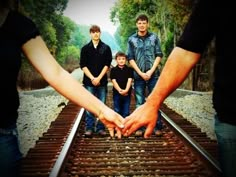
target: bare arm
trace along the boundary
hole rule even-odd
[[[81,106],[97,115],[100,120],[106,125],[112,136],[114,135],[113,128],[119,129],[123,124],[123,120],[121,116],[116,113],[108,107],[98,99],[87,91],[83,86],[66,71],[58,64],[49,51],[42,38],[39,36],[30,40],[24,44],[22,48],[24,53],[34,67],[53,88],[68,99],[80,106]]]
[[[144,135],[145,138],[149,137],[153,131],[157,120],[157,112],[165,99],[171,93],[183,82],[191,70],[200,59],[200,54],[191,52],[177,47],[174,48],[167,61],[155,87],[151,93],[148,97],[145,103],[138,108],[129,116],[125,120],[125,127],[123,130],[123,134],[127,136],[131,135],[135,131],[142,126],[146,126],[147,128]]]
[[[99,76],[96,77],[99,79],[99,83],[100,81],[104,75],[108,72],[109,68],[108,66],[104,66],[101,72],[100,72]]]
[[[150,77],[145,74],[147,73],[142,72],[136,63],[134,59],[130,59],[132,60],[129,60],[129,62],[132,67],[138,74],[139,76],[140,74],[140,78],[141,76],[144,80],[148,80]]]
[[[111,80],[113,85],[115,89],[119,92],[121,91],[121,89],[119,85],[116,80],[117,79],[113,79]]]
[[[163,69],[161,76],[158,80],[158,82],[153,91],[150,95],[149,94],[148,100],[158,100],[156,101],[156,105],[159,109],[159,107],[165,99],[167,97],[176,89],[180,86],[183,81],[185,80],[189,73],[199,60],[200,58],[200,54],[192,52],[176,47],[172,52],[169,57]]]
[[[137,65],[134,59],[130,59],[132,60],[129,60],[129,63],[136,72],[140,75],[142,74],[142,72]]]
[[[116,80],[117,79],[112,79],[112,82],[114,87],[120,94],[125,96],[126,95],[127,95],[130,88],[132,84],[132,78],[129,78],[127,82],[125,90],[121,89],[119,85]]]
[[[156,57],[156,58],[151,69],[145,73],[150,77],[151,77],[151,76],[155,71],[159,64],[161,60],[161,57]]]
[[[129,78],[126,85],[125,91],[128,93],[129,89],[131,88],[132,82],[133,79],[131,78]]]
[[[90,78],[91,82],[94,78],[94,77],[90,71],[87,67],[83,67],[82,69],[85,75],[89,78]]]
[[[108,66],[104,66],[102,70],[99,75],[100,76],[93,76],[89,69],[87,67],[83,67],[82,70],[84,71],[85,75],[91,79],[92,84],[96,86],[100,85],[100,81],[105,74],[106,74],[109,69],[109,68]]]

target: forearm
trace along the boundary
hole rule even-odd
[[[191,70],[198,61],[200,57],[200,54],[195,53],[184,50],[177,47],[172,51],[172,52],[168,58],[163,69],[161,74],[155,87],[147,99],[147,104],[149,104],[159,109],[160,106],[165,99],[167,97],[177,88],[178,88],[185,79]]]
[[[82,69],[85,75],[89,78],[91,79],[89,80],[93,80],[94,78],[94,77],[90,71],[87,67],[83,67]]]
[[[104,75],[108,72],[109,68],[108,66],[104,66],[98,77],[99,79],[100,81]]]
[[[151,69],[150,70],[151,73],[154,73],[158,66],[161,60],[161,58],[160,57],[156,57],[156,58]]]
[[[85,108],[97,115],[99,114],[99,112],[104,105],[104,104],[91,94],[75,79],[66,71],[58,64],[51,54],[46,45],[40,36],[36,37],[37,38],[32,39],[22,46],[24,53],[34,67],[52,87],[68,99]]]
[[[119,85],[115,79],[112,79],[112,82],[115,89],[116,89],[119,93],[121,89]]]
[[[132,78],[129,78],[127,83],[126,86],[125,90],[127,93],[130,89],[132,85]]]
[[[62,70],[57,76],[57,77],[48,81],[51,86],[61,94],[71,101],[91,112],[98,116],[105,106],[102,102],[84,88],[78,81],[71,77],[71,75],[67,72]]]
[[[140,75],[142,74],[142,72],[138,66],[137,65],[135,61],[136,60],[131,59],[130,61],[129,59],[129,63],[136,72]]]

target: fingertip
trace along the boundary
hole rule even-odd
[[[150,133],[146,133],[145,131],[144,138],[148,138],[152,135]]]
[[[114,136],[114,133],[111,133],[110,131],[110,135],[113,139]]]
[[[122,134],[120,130],[117,129],[116,131],[116,135],[115,136],[119,138],[117,139],[121,139]]]
[[[121,133],[118,133],[117,135],[118,139],[121,139]]]
[[[119,127],[120,128],[122,129],[126,126],[124,124],[120,124]]]
[[[110,136],[113,138],[114,136],[114,129],[108,129],[109,131]]]

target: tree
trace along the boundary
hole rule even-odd
[[[21,0],[19,8],[21,12],[28,16],[35,22],[39,29],[50,50],[54,55],[56,54],[56,50],[60,44],[58,44],[58,41],[63,42],[60,40],[62,35],[59,33],[62,31],[66,31],[67,27],[63,26],[62,14],[66,7],[68,2],[68,0],[42,0],[38,1],[30,0]]]

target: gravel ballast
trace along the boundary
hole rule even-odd
[[[59,94],[51,88],[42,89],[31,91],[20,91],[20,98],[19,117],[17,122],[20,144],[20,148],[24,156],[26,155],[30,148],[33,148],[36,142],[50,126],[51,122],[55,120],[61,111],[68,102],[68,100]],[[214,117],[215,111],[212,105],[212,92],[201,93],[203,92],[195,92],[183,90],[178,89],[170,96],[164,102],[167,106],[187,119],[198,127],[204,132],[212,139],[216,139],[214,131]],[[79,69],[72,73],[75,78],[79,78],[78,80],[81,82],[82,73]]]

